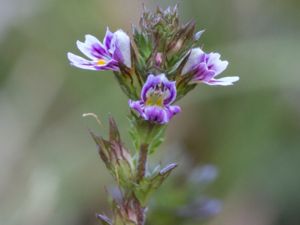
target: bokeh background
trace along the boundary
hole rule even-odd
[[[152,162],[178,162],[180,166],[151,202],[148,225],[182,224],[187,225],[207,224],[212,225],[300,225],[300,219],[300,56],[300,0],[186,0],[179,2],[179,9],[183,23],[194,18],[198,28],[207,30],[202,38],[205,51],[218,51],[231,63],[224,75],[238,75],[242,79],[236,85],[229,87],[210,87],[202,85],[179,102],[184,111],[173,120],[168,129],[166,142]],[[113,31],[120,27],[130,33],[132,23],[137,24],[143,1],[135,0],[0,0],[0,180],[0,225],[91,225],[98,224],[94,216],[96,211],[109,213],[104,186],[111,187],[113,183],[97,154],[95,146],[86,129],[90,128],[105,135],[104,129],[98,127],[94,119],[81,117],[82,113],[95,112],[106,122],[109,113],[114,116],[120,125],[124,139],[128,142],[127,100],[120,90],[111,72],[96,72],[80,70],[70,66],[66,57],[68,51],[79,53],[74,42],[78,39],[83,40],[86,32],[102,38],[108,24]],[[177,1],[150,1],[144,1],[147,7],[174,5]]]

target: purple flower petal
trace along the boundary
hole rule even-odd
[[[105,44],[106,49],[110,49],[111,48],[111,44],[113,37],[113,33],[109,30],[108,26],[107,29],[103,42],[104,46]]]
[[[163,124],[168,123],[171,118],[175,115],[179,113],[181,110],[179,106],[173,106],[169,105],[176,99],[176,85],[174,81],[169,81],[165,75],[166,74],[162,74],[155,76],[150,74],[147,79],[142,89],[141,94],[141,100],[135,101],[129,100],[129,104],[130,108],[139,114],[143,119],[151,121],[156,123]]]
[[[126,33],[120,30],[114,33],[110,32],[108,27],[103,42],[103,44],[95,37],[91,35],[86,35],[84,42],[77,41],[77,47],[83,54],[89,58],[89,60],[83,58],[75,55],[71,53],[68,53],[68,57],[72,65],[73,65],[79,68],[93,70],[111,70],[115,71],[119,70],[119,62],[121,62],[127,66],[131,67],[130,39]]]
[[[157,106],[146,106],[144,110],[145,115],[145,119],[148,120],[161,124],[164,124],[170,121],[169,120],[166,110],[164,108]]]
[[[128,103],[130,107],[131,108],[138,112],[141,116],[142,115],[144,114],[143,109],[143,105],[141,101],[135,101],[129,100]]]
[[[83,43],[84,42],[77,41],[77,46],[80,51],[84,54],[91,59],[108,58],[110,58],[106,49],[97,38],[91,35],[86,35],[85,38],[85,42]]]
[[[95,63],[94,63],[83,58],[76,55],[73,55],[75,54],[69,52],[68,54],[68,58],[71,64],[72,65],[79,68],[83,69],[94,70],[98,70],[95,67]]]
[[[114,58],[119,61],[120,61],[129,68],[131,68],[131,58],[130,43],[130,39],[128,35],[123,31],[121,30],[119,30],[114,33],[114,37],[115,45]]]
[[[204,83],[210,85],[220,85],[224,86],[231,85],[235,82],[239,80],[239,77],[231,77],[218,79],[214,79],[226,69],[228,65],[228,61],[222,61],[220,53],[211,53],[207,54],[203,52],[200,48],[195,48],[191,50],[189,58],[187,61],[185,66],[183,67],[182,74],[185,75],[188,73],[193,72],[194,76],[192,80],[193,83]]]
[[[159,78],[158,78],[155,76],[151,74],[149,76],[148,74],[147,80],[142,89],[141,93],[141,97],[142,101],[146,101],[147,99],[147,94],[150,89],[156,86],[159,82]]]
[[[141,99],[145,102],[148,97],[149,93],[153,92],[155,88],[157,85],[161,85],[164,90],[164,104],[169,104],[173,102],[176,98],[176,86],[175,82],[171,82],[166,78],[165,74],[162,74],[155,76],[151,74],[150,74],[147,79],[147,80],[142,89],[141,94]]]
[[[169,106],[165,109],[167,109],[168,117],[170,119],[177,114],[181,112],[181,108],[178,106]]]
[[[175,81],[173,82],[166,82],[162,84],[164,84],[166,88],[165,88],[167,96],[166,94],[164,98],[164,103],[165,105],[170,104],[174,101],[175,101],[176,97],[176,83]]]
[[[221,61],[220,58],[221,57],[219,53],[210,53],[206,56],[208,56],[208,60],[207,64],[209,68],[210,69],[215,71],[215,76],[219,75],[220,74],[226,69],[228,65],[228,61]]]
[[[184,75],[194,70],[198,66],[200,62],[200,57],[205,53],[199,48],[193,48],[190,53],[190,55],[185,65],[182,70],[182,74]]]
[[[94,70],[118,70],[118,66],[115,60],[111,60],[106,62],[105,63],[100,65],[98,62],[99,61],[91,61],[83,58],[72,53],[68,53],[68,58],[72,65],[79,68],[83,69]]]
[[[205,80],[204,84],[205,83],[212,86],[214,85],[227,86],[235,84],[233,83],[239,80],[239,77],[237,76],[233,76],[231,77],[225,77],[218,79],[213,79],[211,80],[206,82]]]

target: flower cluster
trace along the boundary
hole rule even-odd
[[[128,90],[126,94],[131,98],[139,95],[141,99],[129,99],[129,107],[143,119],[149,121],[160,124],[165,124],[169,122],[172,117],[181,111],[179,106],[170,106],[176,99],[177,90],[180,79],[188,78],[188,82],[183,87],[185,95],[189,90],[189,87],[194,84],[203,83],[209,85],[219,85],[224,86],[231,85],[240,79],[235,76],[216,79],[228,66],[228,62],[220,59],[221,55],[218,53],[206,53],[199,47],[195,47],[187,48],[191,45],[190,40],[186,40],[186,35],[190,34],[195,26],[191,23],[179,28],[176,8],[172,9],[169,8],[165,11],[160,11],[155,14],[149,14],[149,12],[145,12],[141,20],[142,27],[140,32],[135,30],[133,41],[123,30],[118,30],[113,33],[107,28],[106,34],[102,43],[95,37],[91,35],[86,35],[85,42],[77,41],[77,46],[80,51],[90,59],[86,59],[68,52],[68,57],[72,65],[79,68],[91,70],[111,70],[116,72],[119,76],[124,76],[124,79],[119,79],[120,84]],[[192,42],[197,43],[203,31],[192,34]],[[134,77],[139,81],[141,87],[132,86]],[[140,94],[135,94],[130,93],[136,90],[140,88]],[[176,71],[176,77],[171,76],[171,70]],[[132,45],[137,47],[136,51],[132,50]],[[126,72],[121,66],[127,67]],[[164,51],[166,45],[167,52]],[[126,83],[126,79],[131,81]],[[160,34],[155,36],[157,32]],[[161,47],[162,51],[158,51]],[[146,54],[148,50],[150,54]]]

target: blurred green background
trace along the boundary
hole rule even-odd
[[[153,162],[178,162],[180,166],[170,179],[157,194],[149,211],[148,225],[184,224],[235,225],[300,225],[300,70],[300,0],[186,0],[178,2],[182,23],[194,18],[198,28],[207,30],[202,38],[205,51],[217,51],[231,63],[224,75],[238,75],[241,79],[236,85],[229,87],[210,87],[201,85],[179,102],[184,111],[174,119],[168,128],[167,139]],[[97,72],[80,70],[70,66],[66,56],[68,50],[79,54],[75,44],[76,40],[83,40],[85,34],[90,33],[102,39],[107,25],[113,30],[121,28],[130,33],[132,23],[137,24],[143,1],[136,0],[92,0],[86,1],[72,0],[1,0],[0,15],[0,209],[0,225],[96,225],[95,212],[109,212],[104,187],[111,187],[113,183],[97,154],[95,146],[86,129],[91,128],[103,134],[104,130],[99,128],[93,119],[81,117],[82,113],[95,112],[105,122],[110,112],[120,125],[124,138],[128,143],[127,100],[118,87],[111,72]],[[195,216],[179,220],[176,213],[181,201],[198,198],[203,186],[182,185],[182,177],[188,175],[195,168],[206,163],[215,165],[219,171],[219,177],[205,189],[205,194],[221,200],[223,207],[221,213],[209,219],[199,219]],[[144,1],[148,7],[173,5],[178,1]],[[165,204],[167,210],[155,210]]]

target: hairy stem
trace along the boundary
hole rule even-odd
[[[143,179],[145,175],[147,162],[148,148],[149,145],[144,143],[145,144],[141,144],[139,156],[137,171],[137,183],[138,183]]]
[[[145,208],[143,207],[142,206],[138,200],[136,198],[135,201],[135,207],[137,218],[137,225],[144,225],[145,221]]]
[[[146,172],[147,161],[148,149],[149,145],[145,143],[143,143],[142,145],[141,143],[140,149],[138,162],[137,171],[137,183],[140,183],[145,176]],[[136,198],[135,205],[137,216],[137,220],[138,224],[136,225],[144,225],[145,221],[145,209]]]

